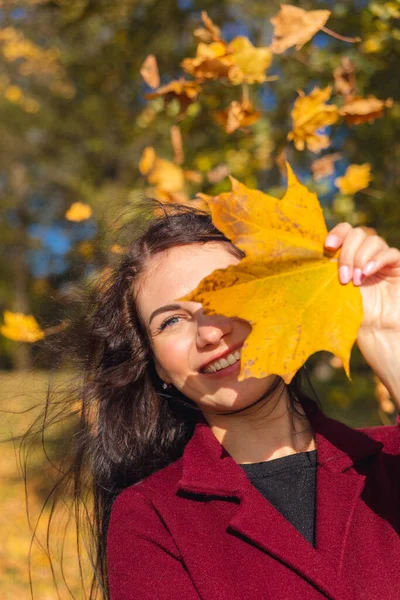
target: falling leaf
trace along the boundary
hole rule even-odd
[[[272,53],[268,47],[255,48],[247,37],[238,36],[228,44],[222,41],[198,44],[195,58],[186,58],[181,62],[183,69],[200,81],[211,79],[227,79],[235,85],[246,83],[252,84],[266,81],[265,72],[272,60]]]
[[[352,195],[368,186],[371,180],[371,166],[368,162],[364,164],[360,165],[353,164],[348,167],[343,177],[335,178],[335,185],[338,187],[342,194],[348,195]]]
[[[213,222],[233,243],[245,252],[246,256],[239,264],[215,271],[201,282],[196,289],[182,300],[201,302],[207,314],[222,314],[228,317],[244,319],[251,324],[252,330],[243,347],[239,380],[254,377],[260,378],[273,373],[279,375],[288,383],[310,355],[322,349],[340,357],[348,377],[350,353],[362,320],[362,300],[359,288],[352,285],[344,286],[339,283],[337,254],[324,255],[324,246],[327,230],[317,197],[301,185],[288,164],[288,189],[282,200],[248,188],[232,178],[232,191],[218,195],[208,201]]]
[[[5,310],[4,313],[4,324],[0,328],[1,334],[10,340],[33,343],[43,338],[44,334],[36,320],[32,315],[26,315]]]
[[[86,204],[79,202],[74,202],[69,208],[65,214],[65,218],[70,221],[77,222],[83,221],[89,219],[92,214],[92,210],[90,206]]]
[[[334,163],[341,158],[341,154],[337,152],[337,153],[328,154],[318,159],[314,160],[311,165],[311,169],[313,174],[314,179],[318,181],[323,178],[330,176],[334,173]]]
[[[229,175],[231,171],[229,166],[225,163],[221,163],[209,171],[206,176],[209,183],[214,184],[218,183],[224,179]]]
[[[140,73],[148,86],[154,89],[160,86],[160,82],[159,72],[158,70],[157,61],[154,55],[149,54],[141,66]]]
[[[206,11],[201,11],[201,17],[205,28],[199,28],[194,31],[194,36],[200,40],[204,42],[221,41],[221,32],[220,28],[216,26],[208,15]]]
[[[210,79],[227,78],[229,71],[236,63],[232,54],[227,54],[227,45],[222,42],[214,42],[207,44],[201,42],[198,44],[195,58],[185,58],[181,64],[183,69],[200,81],[204,81]]]
[[[182,137],[180,127],[176,125],[172,125],[170,129],[171,142],[174,153],[174,159],[177,164],[182,164],[184,161],[184,155]]]
[[[153,147],[146,147],[143,152],[141,158],[139,162],[139,169],[142,174],[146,175],[150,172],[154,165],[156,158],[156,153]]]
[[[201,90],[201,86],[198,82],[185,80],[184,78],[179,78],[181,79],[171,81],[166,85],[161,87],[154,92],[145,95],[145,99],[154,99],[163,96],[165,104],[169,104],[172,100],[177,99],[180,104],[180,113],[184,113],[187,109],[189,105],[193,103],[197,98]]]
[[[155,151],[152,147],[146,147],[139,162],[139,169],[142,174],[145,175],[149,184],[154,186],[168,193],[182,192],[184,188],[184,174],[182,168],[172,162],[162,158],[157,157]]]
[[[339,66],[335,68],[333,72],[335,85],[335,91],[345,97],[353,97],[356,91],[355,70],[354,63],[347,57],[343,57]]]
[[[226,110],[214,113],[214,116],[218,123],[222,125],[227,133],[229,134],[241,127],[246,127],[258,121],[262,114],[254,109],[250,102],[241,102],[233,101]]]
[[[344,118],[347,124],[360,124],[366,122],[373,122],[378,118],[383,116],[384,107],[391,107],[394,101],[390,98],[384,101],[370,95],[368,98],[355,98],[340,108],[340,113]]]
[[[326,23],[331,13],[329,10],[319,10],[307,11],[298,7],[286,4],[282,4],[278,13],[269,20],[274,26],[274,35],[271,46],[272,52],[276,54],[282,53],[287,49],[293,46],[298,50],[316,34]]]
[[[192,183],[202,183],[203,179],[203,175],[198,171],[192,170],[184,170],[184,176],[186,180]]]
[[[293,129],[288,135],[288,140],[293,140],[297,150],[302,150],[306,147],[313,152],[317,152],[329,146],[330,142],[329,137],[325,134],[318,133],[317,130],[332,124],[336,122],[339,116],[338,108],[334,105],[328,105],[324,103],[331,97],[332,88],[328,86],[322,89],[314,88],[308,96],[300,89],[299,96],[296,100],[291,115],[293,123]]]
[[[269,47],[254,47],[248,38],[242,36],[238,36],[228,44],[227,49],[232,55],[235,65],[229,70],[228,75],[231,82],[235,84],[239,84],[246,83],[250,84],[266,82],[266,77],[265,72],[272,62],[272,53]]]

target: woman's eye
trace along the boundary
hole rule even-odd
[[[161,331],[165,329],[166,327],[171,325],[175,322],[181,318],[178,316],[172,316],[163,321],[163,323],[159,326],[158,330]]]

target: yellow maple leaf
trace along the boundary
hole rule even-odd
[[[184,70],[201,82],[210,79],[227,79],[235,85],[246,83],[252,84],[266,81],[265,72],[272,60],[271,50],[267,47],[255,48],[247,37],[238,36],[228,44],[221,40],[207,44],[202,42],[198,44],[195,58],[186,58],[181,63]]]
[[[182,168],[168,160],[157,157],[153,147],[146,147],[139,162],[139,169],[142,174],[145,175],[149,184],[154,186],[168,193],[178,193],[183,191],[185,182],[184,172]]]
[[[74,202],[65,213],[65,218],[70,221],[78,222],[89,219],[92,214],[92,210],[90,206],[86,204],[79,202]]]
[[[249,83],[247,84],[261,83],[266,81],[265,71],[270,65],[272,61],[272,53],[269,47],[254,47],[248,38],[242,36],[238,36],[228,44],[227,51],[232,54],[234,60],[235,66],[230,69],[228,73],[228,77],[232,83],[236,84]]]
[[[332,88],[328,86],[322,89],[314,88],[309,95],[305,95],[303,91],[299,90],[299,95],[294,104],[291,114],[293,125],[293,129],[288,135],[288,140],[293,140],[297,150],[302,150],[306,147],[313,152],[317,152],[329,146],[330,142],[329,137],[325,134],[318,133],[318,129],[328,126],[336,122],[339,117],[339,111],[336,105],[328,105],[324,103],[331,97]]]
[[[228,134],[233,132],[241,127],[246,127],[256,122],[261,117],[261,113],[254,109],[250,102],[242,102],[232,101],[228,108],[223,111],[217,111],[214,115],[216,121],[222,125]]]
[[[33,343],[43,338],[44,334],[36,320],[32,315],[26,315],[5,310],[4,313],[4,324],[0,327],[0,331],[5,337],[14,341],[19,341]]]
[[[335,178],[335,184],[343,194],[352,195],[368,186],[371,180],[371,166],[369,163],[365,163],[360,165],[353,164],[348,167],[343,177]]]
[[[293,46],[298,50],[316,34],[326,23],[331,13],[329,10],[316,10],[308,11],[292,5],[282,4],[279,12],[269,20],[274,26],[274,35],[271,46],[272,52],[276,54],[282,53],[287,49]]]
[[[340,115],[343,116],[347,124],[355,124],[357,125],[366,122],[372,122],[383,116],[383,112],[385,108],[390,108],[393,104],[393,99],[389,98],[385,100],[381,100],[373,96],[370,96],[366,98],[354,98],[344,104],[340,109]]]
[[[184,70],[200,81],[216,79],[224,77],[228,77],[229,70],[235,65],[234,57],[228,52],[226,43],[222,41],[218,41],[207,44],[202,42],[198,44],[195,58],[186,58],[182,61],[181,65]]]
[[[350,353],[362,321],[362,300],[359,288],[352,285],[342,286],[338,279],[337,253],[333,256],[324,254],[324,243],[327,233],[322,211],[316,195],[310,192],[298,181],[288,164],[288,189],[281,201],[256,190],[252,190],[232,178],[232,191],[207,200],[213,222],[233,243],[245,252],[246,256],[239,264],[215,271],[203,280],[196,289],[180,300],[201,302],[207,314],[219,314],[248,321],[253,328],[242,348],[240,381],[249,377],[261,378],[270,374],[280,375],[288,384],[310,355],[321,350],[329,351],[340,358],[349,377]]]

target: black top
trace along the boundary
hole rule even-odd
[[[311,544],[315,545],[315,501],[316,479],[316,450],[299,453],[263,462],[250,464],[238,464],[245,472],[253,485],[260,491],[263,496],[277,508],[286,519],[290,521]]]

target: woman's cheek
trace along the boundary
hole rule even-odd
[[[184,379],[190,369],[189,361],[190,351],[190,345],[189,341],[176,335],[169,335],[167,339],[166,335],[163,341],[160,340],[156,352],[159,361],[172,378]]]

